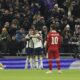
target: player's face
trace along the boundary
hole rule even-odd
[[[34,33],[34,32],[31,28],[29,31],[30,36],[31,35],[35,34]]]

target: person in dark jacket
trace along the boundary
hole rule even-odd
[[[6,28],[2,28],[2,31],[0,35],[0,51],[3,53],[7,53],[8,51],[8,45],[11,40],[10,35],[9,36],[8,32]]]
[[[18,51],[21,53],[23,48],[25,47],[25,32],[24,28],[20,28],[16,33],[15,39],[16,39]]]

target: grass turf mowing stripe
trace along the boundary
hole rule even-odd
[[[48,70],[38,70],[34,69],[36,70],[0,70],[0,80],[80,80],[80,70],[62,70],[62,74],[58,74],[57,71],[58,70],[53,70],[53,73],[51,74],[46,74],[46,71]]]

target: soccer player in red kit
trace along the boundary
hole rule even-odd
[[[49,67],[49,71],[45,73],[52,73],[52,59],[55,58],[57,63],[58,71],[58,73],[61,73],[60,66],[60,56],[59,51],[61,47],[61,43],[62,39],[60,34],[56,31],[56,27],[55,24],[52,24],[50,27],[50,31],[47,37],[47,43],[48,55]]]

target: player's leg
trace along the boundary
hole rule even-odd
[[[52,70],[52,64],[53,54],[51,52],[49,55],[48,53],[49,65],[49,70]]]
[[[38,62],[38,48],[35,48],[35,66],[38,70],[39,67]]]
[[[43,69],[43,58],[41,54],[39,57],[40,62],[39,63],[39,68],[42,69]]]
[[[34,52],[33,48],[30,48],[30,62],[29,60],[31,69],[35,68],[34,67]]]
[[[39,69],[43,69],[43,63],[42,59],[43,61],[42,49],[43,48],[39,48],[38,51],[38,55],[39,63],[38,61]]]
[[[56,61],[58,70],[58,73],[61,73],[60,64],[60,55],[58,51],[56,51],[55,54]]]
[[[30,68],[33,69],[34,68],[33,65],[33,59],[31,55],[29,60],[30,66]]]
[[[33,54],[32,57],[32,66],[34,70],[35,67],[35,54]]]
[[[33,57],[32,59],[33,49],[31,48],[26,48],[27,58],[26,59],[25,68],[28,68],[28,63],[30,63],[30,67],[32,70],[33,66]]]
[[[35,66],[38,70],[39,67],[38,62],[38,56],[36,54],[35,59]]]
[[[49,66],[49,71],[45,73],[52,73],[52,65],[53,53],[49,52],[48,54],[48,58]]]
[[[25,68],[26,70],[28,67],[28,57],[26,57]]]
[[[26,48],[26,55],[27,53],[26,61],[25,68],[28,69],[28,65],[30,62],[30,68],[34,68],[32,66],[32,55],[33,51],[32,48],[28,48],[30,47]]]
[[[29,68],[28,67],[29,58],[28,55],[29,57],[28,48],[26,48],[26,53],[27,55],[25,65],[25,69]]]

